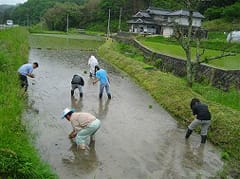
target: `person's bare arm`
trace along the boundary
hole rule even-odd
[[[77,134],[75,130],[73,130],[69,135],[69,137],[70,139],[75,137]]]
[[[30,73],[26,75],[29,76],[31,78],[35,78],[34,74]]]
[[[97,83],[99,80],[100,79],[96,78],[93,80],[93,85]]]

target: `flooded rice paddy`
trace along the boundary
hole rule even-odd
[[[112,99],[108,100],[105,93],[102,100],[98,100],[98,85],[92,85],[92,79],[88,78],[88,73],[87,61],[89,52],[74,50],[47,50],[31,49],[30,54],[30,62],[36,61],[39,62],[39,68],[35,70],[36,78],[33,80],[29,79],[30,86],[28,91],[29,97],[29,107],[24,116],[24,121],[31,132],[35,136],[33,141],[43,160],[49,163],[52,168],[58,175],[62,179],[72,179],[76,178],[89,179],[126,179],[193,178],[205,178],[214,177],[223,165],[218,150],[208,142],[204,146],[200,146],[200,136],[194,133],[187,142],[184,138],[185,129],[180,128],[172,117],[162,108],[142,89],[133,82],[129,77],[110,66],[100,61],[100,66],[108,71],[110,77],[111,83],[110,89],[112,94]],[[72,107],[79,111],[91,112],[101,120],[102,125],[96,135],[96,141],[95,146],[90,146],[89,152],[81,152],[77,151],[76,146],[67,138],[72,129],[69,121],[60,119],[61,113],[65,107]],[[79,95],[77,90],[74,97],[70,96],[71,79],[74,74],[79,74],[84,77],[85,82],[83,98],[79,100]]]

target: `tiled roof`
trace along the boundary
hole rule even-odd
[[[189,16],[189,11],[183,10],[179,10],[175,11],[171,13],[167,14],[170,16]],[[198,12],[193,12],[193,17],[200,18],[205,18],[203,15]]]
[[[133,16],[134,17],[142,17],[151,18],[151,17],[147,11],[142,10],[141,9],[138,13]]]
[[[174,11],[159,8],[153,7],[149,7],[146,11],[150,13],[148,14],[159,15],[167,15],[172,12]]]

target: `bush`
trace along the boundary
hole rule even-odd
[[[213,7],[207,9],[204,14],[207,19],[210,20],[217,19],[222,17],[223,11],[225,9],[217,7],[213,6]]]
[[[225,8],[223,12],[223,16],[229,21],[233,21],[234,19],[238,19],[240,16],[240,12],[239,14],[240,10],[240,2],[238,2],[234,4]]]

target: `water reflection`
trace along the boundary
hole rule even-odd
[[[64,164],[67,164],[72,170],[76,169],[80,172],[78,173],[85,173],[83,174],[90,173],[98,167],[98,159],[96,153],[95,147],[91,146],[90,146],[89,150],[78,150],[76,146],[76,144],[72,144],[72,146],[68,149],[72,152],[73,156],[67,158],[63,158],[62,160]]]
[[[186,143],[184,152],[183,165],[184,165],[189,168],[201,168],[203,166],[204,162],[204,149],[205,145],[204,144],[200,144],[197,146],[191,146],[189,140],[186,140],[185,145]]]
[[[83,108],[82,98],[76,98],[73,96],[71,96],[71,108],[75,109],[77,112],[81,111]]]
[[[99,101],[98,116],[102,119],[106,117],[108,112],[108,107],[111,100],[107,99],[107,101],[106,99],[104,103],[103,101],[105,100],[102,99],[100,100]]]

